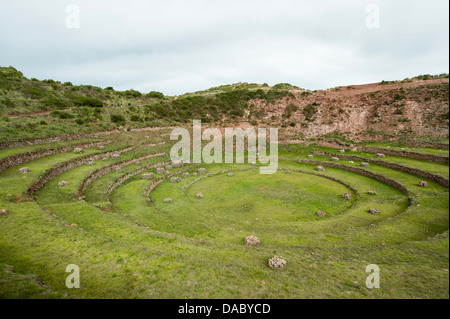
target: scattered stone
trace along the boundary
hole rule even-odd
[[[349,193],[344,193],[342,196],[342,198],[352,200],[352,195]]]
[[[370,164],[366,162],[361,162],[360,165],[360,167],[370,167]]]
[[[5,215],[9,214],[9,211],[5,209],[0,209],[0,214],[1,216],[5,216]]]
[[[291,174],[292,172],[288,169],[286,169],[285,173],[287,174]]]
[[[86,196],[81,196],[81,198],[80,196],[78,200],[80,201],[84,201],[86,198]]]
[[[20,173],[25,174],[29,173],[30,172],[30,168],[26,167],[22,167],[24,168],[20,168],[19,171]]]
[[[368,194],[371,195],[376,195],[378,194],[374,191],[368,191]]]
[[[120,157],[120,155],[118,154],[114,154],[110,157],[113,159],[119,159]]]
[[[313,159],[314,157],[314,155],[308,155],[308,158]]]
[[[122,173],[123,172],[122,168],[117,168],[115,171],[118,173]]]
[[[99,146],[98,149],[101,150],[105,149],[105,146]]]
[[[358,152],[358,148],[356,147],[355,147],[350,150],[353,152]]]
[[[245,245],[251,246],[255,246],[260,244],[260,239],[257,237],[253,235],[246,237],[244,241]]]
[[[136,164],[137,166],[141,166],[141,162],[139,161],[137,161]]]
[[[354,164],[354,161],[349,161],[350,164]]]
[[[182,178],[189,178],[190,177],[190,173],[187,172],[182,174]]]
[[[197,199],[203,199],[204,197],[202,193],[198,193],[196,196]]]
[[[423,187],[427,187],[428,185],[429,184],[425,181],[420,181],[422,182],[419,182],[418,186]]]
[[[370,208],[372,209],[369,209],[369,213],[371,214],[375,214],[373,215],[379,214],[379,210],[374,208]]]
[[[60,181],[58,184],[58,186],[67,186],[70,184],[66,181]]]
[[[109,158],[108,157],[104,157],[102,160],[105,162],[109,160]]]
[[[165,200],[164,198],[164,203],[172,203],[173,201],[174,200],[170,198],[166,198]]]
[[[343,153],[345,153],[345,151],[346,150],[342,149],[338,152]]]
[[[166,165],[165,168],[166,170],[170,170],[174,167],[171,165]]]
[[[376,157],[381,158],[385,158],[386,157],[385,154],[379,153],[378,154],[377,152]]]
[[[165,174],[166,172],[164,168],[157,168],[156,173],[159,174]]]
[[[89,161],[88,164],[88,166],[94,166],[95,164],[95,162],[93,161]]]
[[[234,174],[231,172],[226,175],[229,177],[234,177]]]
[[[317,166],[316,170],[322,172],[326,171],[325,170],[323,166],[319,165],[320,166]]]
[[[183,180],[179,177],[172,177],[170,180],[171,183],[178,183],[182,181]]]
[[[199,168],[198,170],[198,174],[202,175],[207,173],[207,170],[204,168]]]
[[[84,152],[85,151],[81,148],[75,148],[74,150],[74,154],[75,153],[79,154]]]
[[[178,162],[173,162],[172,164],[172,168],[179,168],[183,166],[183,162],[181,161],[176,161]]]
[[[255,162],[251,162],[252,167],[253,166],[256,166],[257,163]]]
[[[316,214],[321,218],[323,218],[327,216],[327,215],[324,211],[320,211]]]
[[[210,173],[205,176],[210,177],[214,176],[214,174]]]
[[[278,256],[275,256],[271,259],[269,259],[268,264],[270,268],[275,269],[280,269],[285,268],[287,263],[282,257]]]
[[[331,161],[335,161],[335,162],[339,161],[339,158],[335,157],[333,157],[332,156]]]

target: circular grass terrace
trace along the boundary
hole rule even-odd
[[[0,217],[0,296],[34,298],[360,298],[448,298],[448,188],[429,179],[427,188],[417,186],[423,177],[374,164],[364,169],[401,184],[405,189],[399,189],[380,180],[341,168],[325,166],[325,172],[316,172],[316,163],[308,162],[308,155],[316,151],[330,151],[316,146],[286,146],[280,148],[279,171],[273,175],[260,175],[258,167],[247,164],[186,165],[170,169],[166,175],[156,173],[156,167],[166,166],[171,145],[161,133],[137,133],[127,132],[116,136],[104,149],[88,148],[81,154],[63,152],[43,157],[18,166],[13,166],[0,173],[0,208],[8,209],[8,214]],[[80,164],[58,173],[30,195],[26,190],[54,166],[89,155],[100,154],[124,150],[119,159],[96,160],[93,166]],[[81,289],[73,290],[65,288],[65,266],[76,263],[81,269]],[[371,290],[365,287],[366,267],[370,264],[378,264],[381,270],[381,289]],[[448,176],[448,165],[404,158],[405,164]],[[287,267],[281,270],[270,269],[266,262],[275,255],[281,255],[287,262]],[[244,238],[253,234],[262,240],[260,246],[244,246]],[[191,173],[179,183],[171,183],[169,176],[182,177],[183,172]],[[314,161],[330,163],[328,156],[314,155]],[[209,175],[192,176],[201,167],[207,168]],[[359,163],[340,160],[339,165],[358,167]],[[141,177],[146,172],[155,173],[154,180],[148,180]],[[31,173],[23,175],[17,171],[22,167],[30,167]],[[380,210],[378,216],[367,213],[372,207]],[[350,193],[353,199],[343,199],[343,193]],[[327,217],[318,217],[319,210],[326,212]],[[58,186],[59,181],[67,181],[69,186]],[[397,156],[394,163],[401,164],[403,159]],[[369,158],[374,154],[354,153]],[[109,195],[104,194],[116,182]],[[204,194],[202,199],[195,198],[198,193]],[[171,204],[163,201],[167,198],[172,198]]]

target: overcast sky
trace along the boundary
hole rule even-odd
[[[145,93],[155,89],[171,96],[220,85],[241,82],[267,83],[271,85],[286,82],[308,89],[324,89],[342,85],[369,83],[384,80],[394,80],[426,73],[435,74],[449,71],[449,0],[443,0],[238,0],[131,0],[125,1],[107,0],[0,0],[0,66],[13,66],[23,72],[25,76],[106,87],[111,86],[118,90],[135,89]],[[367,20],[373,24],[376,20],[376,10],[367,11],[367,5],[376,4],[380,11],[380,28],[367,28]],[[76,11],[66,12],[67,5],[76,4],[79,9],[79,28],[69,28],[76,19]]]

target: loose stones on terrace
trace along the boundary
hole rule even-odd
[[[25,174],[29,173],[30,172],[30,168],[26,167],[22,167],[24,168],[20,168],[19,171],[20,173]]]
[[[172,177],[170,180],[171,183],[178,183],[182,181],[180,177]]]
[[[349,193],[345,193],[341,196],[345,199],[347,199],[351,200],[352,199],[352,195]]]
[[[83,149],[81,148],[75,148],[74,151],[74,153],[81,154],[79,153],[83,153]]]
[[[291,174],[292,172],[288,169],[284,172],[287,174]]]
[[[203,199],[204,197],[202,193],[198,193],[196,196],[197,199]]]
[[[182,174],[182,178],[187,178],[191,175],[187,172]]]
[[[322,172],[326,171],[325,170],[324,167],[319,165],[320,166],[317,166],[316,170]]]
[[[108,157],[104,157],[102,160],[105,162],[109,160],[109,158]]]
[[[203,175],[201,174],[206,174],[207,172],[208,171],[204,168],[199,168],[198,170],[198,174]]]
[[[385,158],[386,157],[385,154],[379,153],[378,154],[377,152],[376,157],[381,158]]]
[[[145,179],[152,179],[154,178],[154,174],[152,173],[144,173],[143,175],[142,173],[142,178]]]
[[[346,150],[342,149],[338,152],[343,153],[345,153],[345,151]]]
[[[374,208],[370,208],[372,209],[369,209],[369,213],[371,214],[375,214],[373,215],[379,214],[379,210]]]
[[[105,149],[105,146],[99,146],[98,149],[101,150]]]
[[[275,256],[271,259],[269,259],[268,264],[270,268],[274,269],[278,269],[285,268],[287,263],[282,257],[278,256]]]
[[[425,181],[420,181],[422,182],[419,182],[418,186],[423,187],[427,187],[428,185],[429,184]]]
[[[66,181],[60,181],[58,184],[58,186],[66,186],[70,184]]]
[[[198,175],[197,171],[196,173],[195,171],[193,174],[194,177],[197,177]]]
[[[166,165],[165,168],[166,170],[170,170],[174,167],[171,165]]]
[[[4,209],[0,209],[0,215],[4,216],[8,214],[9,213],[8,210]]]
[[[122,173],[123,172],[122,168],[117,168],[115,171],[118,173]]]
[[[316,214],[320,217],[323,218],[327,216],[327,215],[324,211],[320,211]]]
[[[95,164],[95,162],[93,161],[89,161],[88,164],[88,166],[94,166]]]
[[[113,159],[119,159],[120,157],[120,155],[118,154],[114,154],[110,157]]]
[[[165,200],[164,198],[164,203],[172,203],[173,201],[174,200],[170,198],[166,198]]]
[[[368,191],[368,194],[371,195],[376,195],[378,194],[374,191]]]
[[[332,157],[331,160],[336,162],[339,161],[339,158],[335,157]]]
[[[166,172],[164,168],[157,168],[156,173],[159,174],[165,174]]]
[[[366,162],[361,162],[360,165],[362,167],[370,167],[370,164]]]
[[[234,174],[231,172],[226,175],[229,177],[234,177]]]
[[[255,246],[260,244],[260,239],[257,237],[253,235],[246,237],[244,241],[245,245],[251,246]]]
[[[313,159],[314,157],[314,155],[308,155],[308,158]]]

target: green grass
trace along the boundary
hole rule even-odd
[[[340,169],[327,167],[324,175],[335,178],[359,190],[360,198],[341,183],[313,175],[316,165],[295,162],[295,159],[305,159],[313,150],[325,150],[314,146],[293,145],[280,148],[280,167],[292,170],[292,175],[281,171],[269,176],[259,175],[256,167],[246,164],[218,164],[204,165],[213,176],[190,177],[175,185],[166,180],[146,196],[145,191],[152,181],[141,179],[141,173],[128,180],[110,195],[111,204],[106,201],[104,192],[117,178],[140,167],[134,164],[125,166],[122,173],[112,172],[93,181],[85,191],[86,201],[78,201],[78,185],[90,172],[114,162],[97,161],[95,166],[79,166],[56,177],[35,193],[35,201],[26,201],[20,196],[37,177],[47,169],[75,157],[100,152],[96,149],[88,149],[81,155],[70,152],[51,155],[0,173],[0,208],[9,209],[9,214],[0,218],[0,298],[448,298],[448,252],[449,198],[448,189],[430,181],[428,188],[420,188],[416,184],[424,178],[375,165],[367,169],[403,183],[415,197],[418,205],[410,206],[407,195],[379,181]],[[106,150],[119,149],[131,143],[136,146],[135,150],[123,154],[118,162],[170,149],[169,145],[149,147],[145,143],[162,140],[160,132],[122,133]],[[386,160],[443,174],[447,165],[387,156]],[[366,267],[370,264],[378,264],[381,270],[381,289],[370,290],[365,287]],[[81,269],[81,289],[67,289],[65,267],[76,263]],[[275,271],[267,267],[267,260],[277,253],[287,260],[287,269]],[[243,245],[244,238],[252,233],[261,239],[261,246],[247,247]],[[165,157],[154,157],[141,163],[147,165],[161,162]],[[24,176],[17,172],[23,166],[31,167],[31,173]],[[345,191],[353,194],[353,200],[345,200],[341,196]],[[379,208],[380,215],[372,215],[367,212],[369,208]],[[327,211],[327,217],[321,219],[316,215],[319,210]],[[61,179],[69,182],[69,186],[57,187]],[[175,200],[170,205],[162,202],[167,196]],[[330,162],[328,158],[315,155],[315,160]],[[368,190],[376,190],[377,196],[367,195]],[[200,191],[205,197],[200,200],[194,197]],[[345,165],[358,166],[347,161],[340,161]],[[233,171],[234,177],[227,177],[227,171]],[[192,166],[191,173],[199,167]]]

